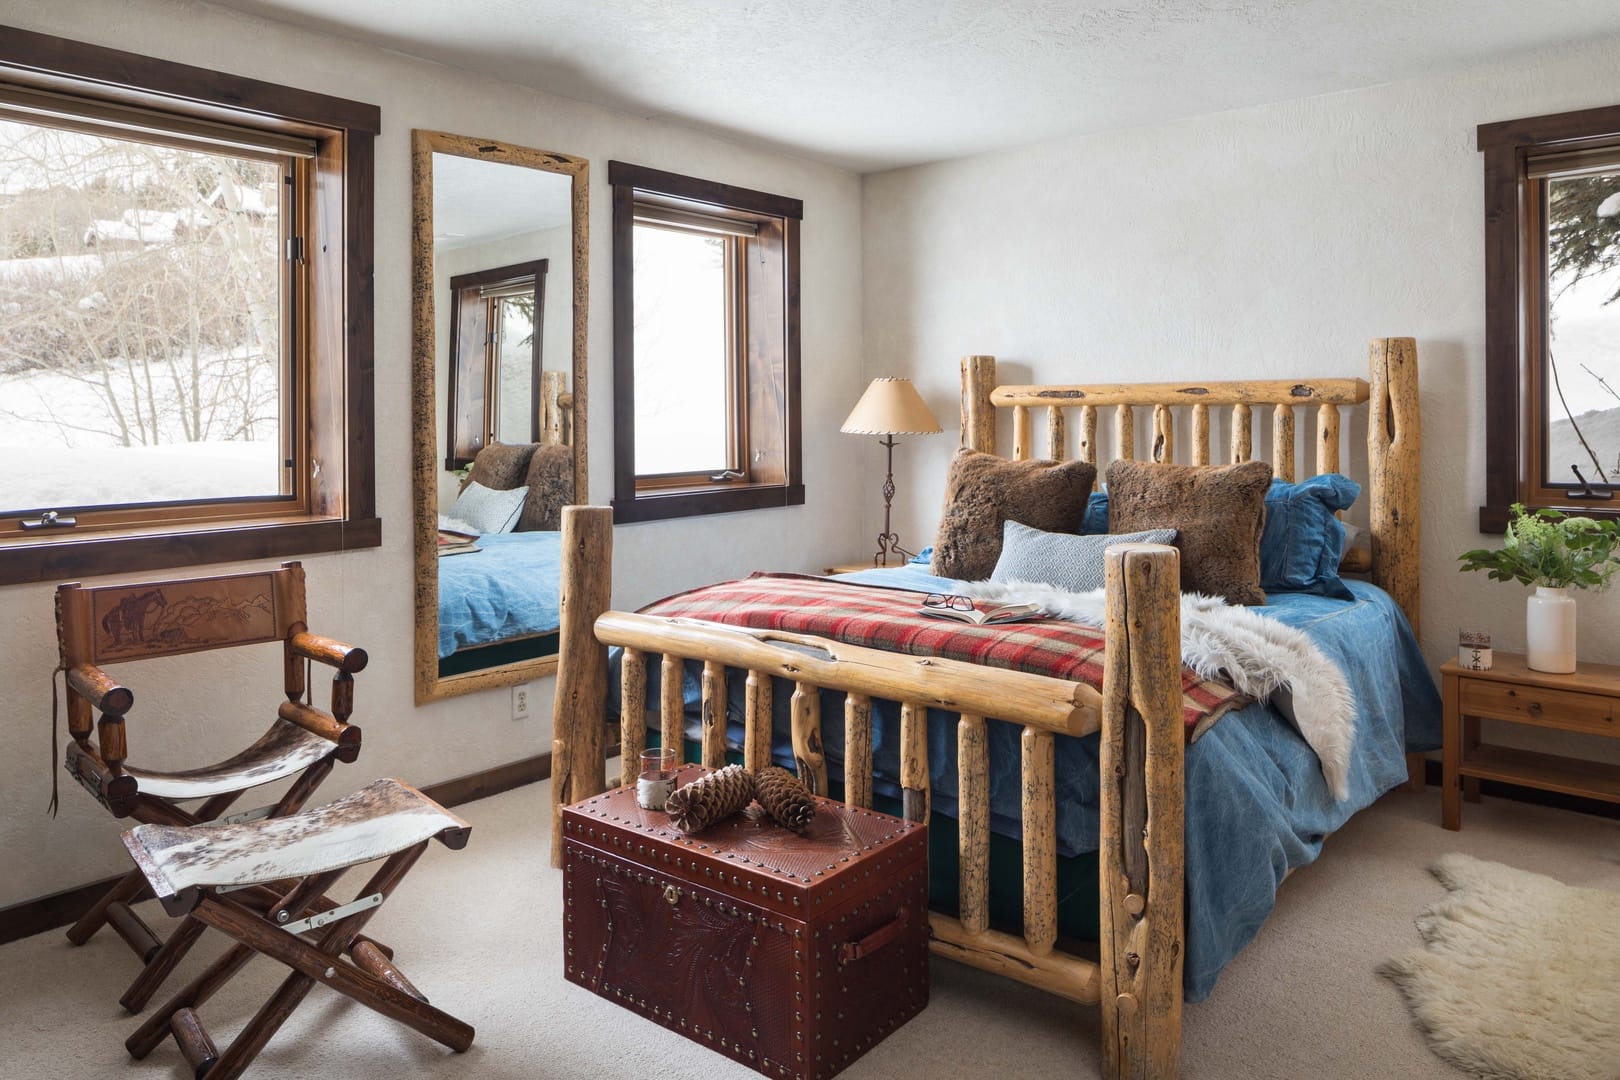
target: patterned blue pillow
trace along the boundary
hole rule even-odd
[[[1265,500],[1266,519],[1260,548],[1261,588],[1267,592],[1306,592],[1347,600],[1355,598],[1337,574],[1346,543],[1345,527],[1334,511],[1350,509],[1361,490],[1356,482],[1338,473],[1318,475],[1295,485],[1275,478]],[[1109,499],[1105,490],[1090,494],[1081,529],[1083,534],[1107,533],[1109,523]]]
[[[1002,552],[989,580],[997,582],[1019,581],[1044,583],[1072,592],[1082,592],[1103,588],[1105,584],[1105,550],[1110,545],[1126,542],[1169,544],[1178,536],[1175,529],[1156,529],[1128,534],[1104,534],[1082,535],[1044,532],[1010,520],[1005,522]]]
[[[461,493],[449,515],[472,526],[481,534],[510,533],[520,517],[529,489],[525,487],[500,490],[486,487],[476,482],[469,482]]]

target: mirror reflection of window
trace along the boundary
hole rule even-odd
[[[540,439],[539,372],[541,367],[540,336],[537,332],[535,314],[538,297],[534,290],[493,298],[497,314],[491,321],[496,328],[496,339],[492,350],[495,356],[494,401],[490,410],[495,419],[492,437],[506,444]]]
[[[493,443],[517,444],[541,441],[542,414],[540,391],[544,357],[544,299],[549,260],[542,260],[487,269],[450,277],[454,325],[450,337],[450,367],[453,395],[449,415],[447,468],[456,469],[470,463],[480,449]]]

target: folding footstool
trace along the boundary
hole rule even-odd
[[[434,838],[455,851],[465,846],[471,826],[408,785],[387,778],[332,803],[298,815],[235,824],[176,826],[144,824],[124,834],[124,844],[170,915],[189,915],[239,942],[160,1008],[125,1043],[133,1058],[143,1058],[171,1033],[199,1080],[238,1077],[317,982],[323,984],[460,1052],[470,1047],[475,1029],[432,1005],[392,964],[392,952],[360,932]],[[277,960],[294,970],[223,1053],[219,1053],[195,1012],[257,953]],[[337,904],[325,895],[349,867],[381,858],[386,859],[352,901]]]

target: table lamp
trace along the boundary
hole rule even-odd
[[[873,562],[874,566],[887,566],[890,553],[909,559],[912,555],[899,545],[897,536],[891,529],[891,505],[895,490],[892,468],[895,435],[938,433],[943,430],[909,379],[882,377],[872,381],[842,426],[841,431],[845,433],[885,436],[880,443],[887,449],[886,477],[882,488],[884,499],[884,521]]]

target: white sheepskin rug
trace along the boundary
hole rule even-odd
[[[1620,1077],[1620,892],[1570,887],[1548,877],[1455,853],[1442,857],[1432,870],[1450,892],[1419,915],[1417,925],[1426,947],[1386,963],[1379,971],[1397,983],[1433,1050],[1446,1061],[1489,1080],[1615,1080]]]
[[[1219,598],[1190,593],[1181,596],[1182,663],[1203,678],[1227,681],[1243,694],[1273,704],[1290,720],[1319,758],[1324,777],[1335,799],[1344,800],[1348,794],[1348,771],[1355,735],[1355,705],[1343,673],[1306,634],[1246,607],[1229,605]],[[977,600],[1039,604],[1047,614],[1097,628],[1106,625],[1106,590],[1073,593],[1045,583],[1016,582],[965,582],[961,591]]]

